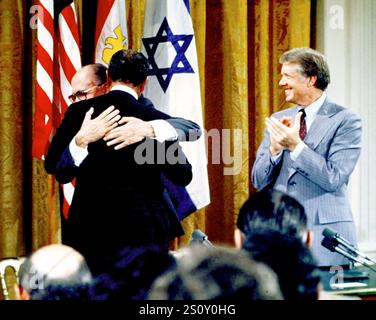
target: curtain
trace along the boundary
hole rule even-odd
[[[257,148],[262,139],[265,117],[284,106],[284,95],[278,88],[279,72],[278,57],[287,49],[310,45],[310,24],[311,0],[231,0],[190,0],[191,9],[197,45],[205,128],[207,132],[208,168],[211,196],[211,204],[182,222],[187,234],[176,241],[176,246],[182,246],[188,243],[192,231],[197,228],[205,232],[212,242],[232,245],[233,231],[239,209],[253,190],[250,181],[250,173]],[[0,5],[1,82],[0,93],[0,192],[0,258],[24,255],[46,244],[60,242],[60,217],[57,185],[53,178],[45,173],[42,161],[31,159],[32,116],[34,106],[36,31],[32,26],[33,14],[29,12],[36,0],[1,0]],[[78,0],[76,4],[81,35],[83,63],[90,63],[93,47],[88,33],[93,27],[93,12],[96,0]],[[146,0],[127,1],[127,17],[130,47],[140,50]]]
[[[24,93],[23,69],[25,64],[24,46],[25,42],[25,8],[21,0],[15,1],[0,1],[0,44],[1,48],[0,69],[0,81],[1,85],[0,94],[0,134],[1,138],[0,147],[0,257],[13,256],[24,253],[25,246],[24,201],[23,203],[24,189],[24,158],[25,154],[24,143],[23,111]]]

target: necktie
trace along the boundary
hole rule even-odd
[[[300,122],[300,127],[299,134],[301,139],[304,140],[305,137],[307,133],[307,129],[306,122],[305,117],[306,119],[306,114],[304,110],[305,109],[302,109],[298,111],[303,113],[302,114]]]

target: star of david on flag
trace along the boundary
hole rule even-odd
[[[174,117],[181,117],[195,122],[203,129],[203,121],[196,45],[188,0],[173,0],[163,1],[147,0],[146,6],[142,44],[142,51],[147,57],[151,66],[147,84],[144,95],[152,101],[156,108]],[[170,183],[165,183],[166,188],[176,209],[179,218],[182,219],[198,209],[202,208],[210,203],[209,187],[207,171],[207,162],[204,136],[194,142],[180,142],[183,150],[192,166],[193,178],[191,182],[186,188],[174,186]]]
[[[145,38],[142,39],[143,44],[146,51],[151,68],[149,74],[156,76],[164,92],[166,92],[173,75],[176,73],[192,73],[194,72],[190,64],[185,55],[185,53],[191,42],[194,34],[181,34],[177,35],[173,33],[169,25],[166,17],[165,17],[155,37]],[[155,56],[157,51],[158,45],[166,42],[170,42],[176,51],[176,55],[170,67],[159,68],[155,60]]]

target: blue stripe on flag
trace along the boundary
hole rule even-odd
[[[174,117],[181,117],[195,122],[203,129],[203,122],[197,52],[192,21],[190,14],[189,0],[161,1],[147,0],[146,5],[143,37],[142,42],[144,54],[148,57],[151,67],[150,73],[145,91],[145,96],[150,99],[158,109]],[[205,141],[202,137],[194,142],[182,142],[181,145],[184,152],[192,166],[193,180],[185,188],[173,185],[171,182],[165,181],[166,188],[170,196],[168,203],[173,204],[178,217],[182,219],[192,213],[204,207],[210,203],[209,183],[207,172],[207,162]]]
[[[190,15],[190,7],[189,0],[183,0],[186,7]]]

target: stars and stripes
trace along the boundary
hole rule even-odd
[[[79,45],[79,37],[77,19],[73,0],[38,0],[37,55],[36,90],[36,99],[34,117],[32,156],[43,160],[48,149],[50,141],[60,123],[63,116],[70,103],[68,97],[71,93],[71,81],[73,76],[81,66],[81,59]],[[63,212],[67,214],[68,208],[73,194],[74,186],[72,183],[63,187],[64,193],[64,201]]]

